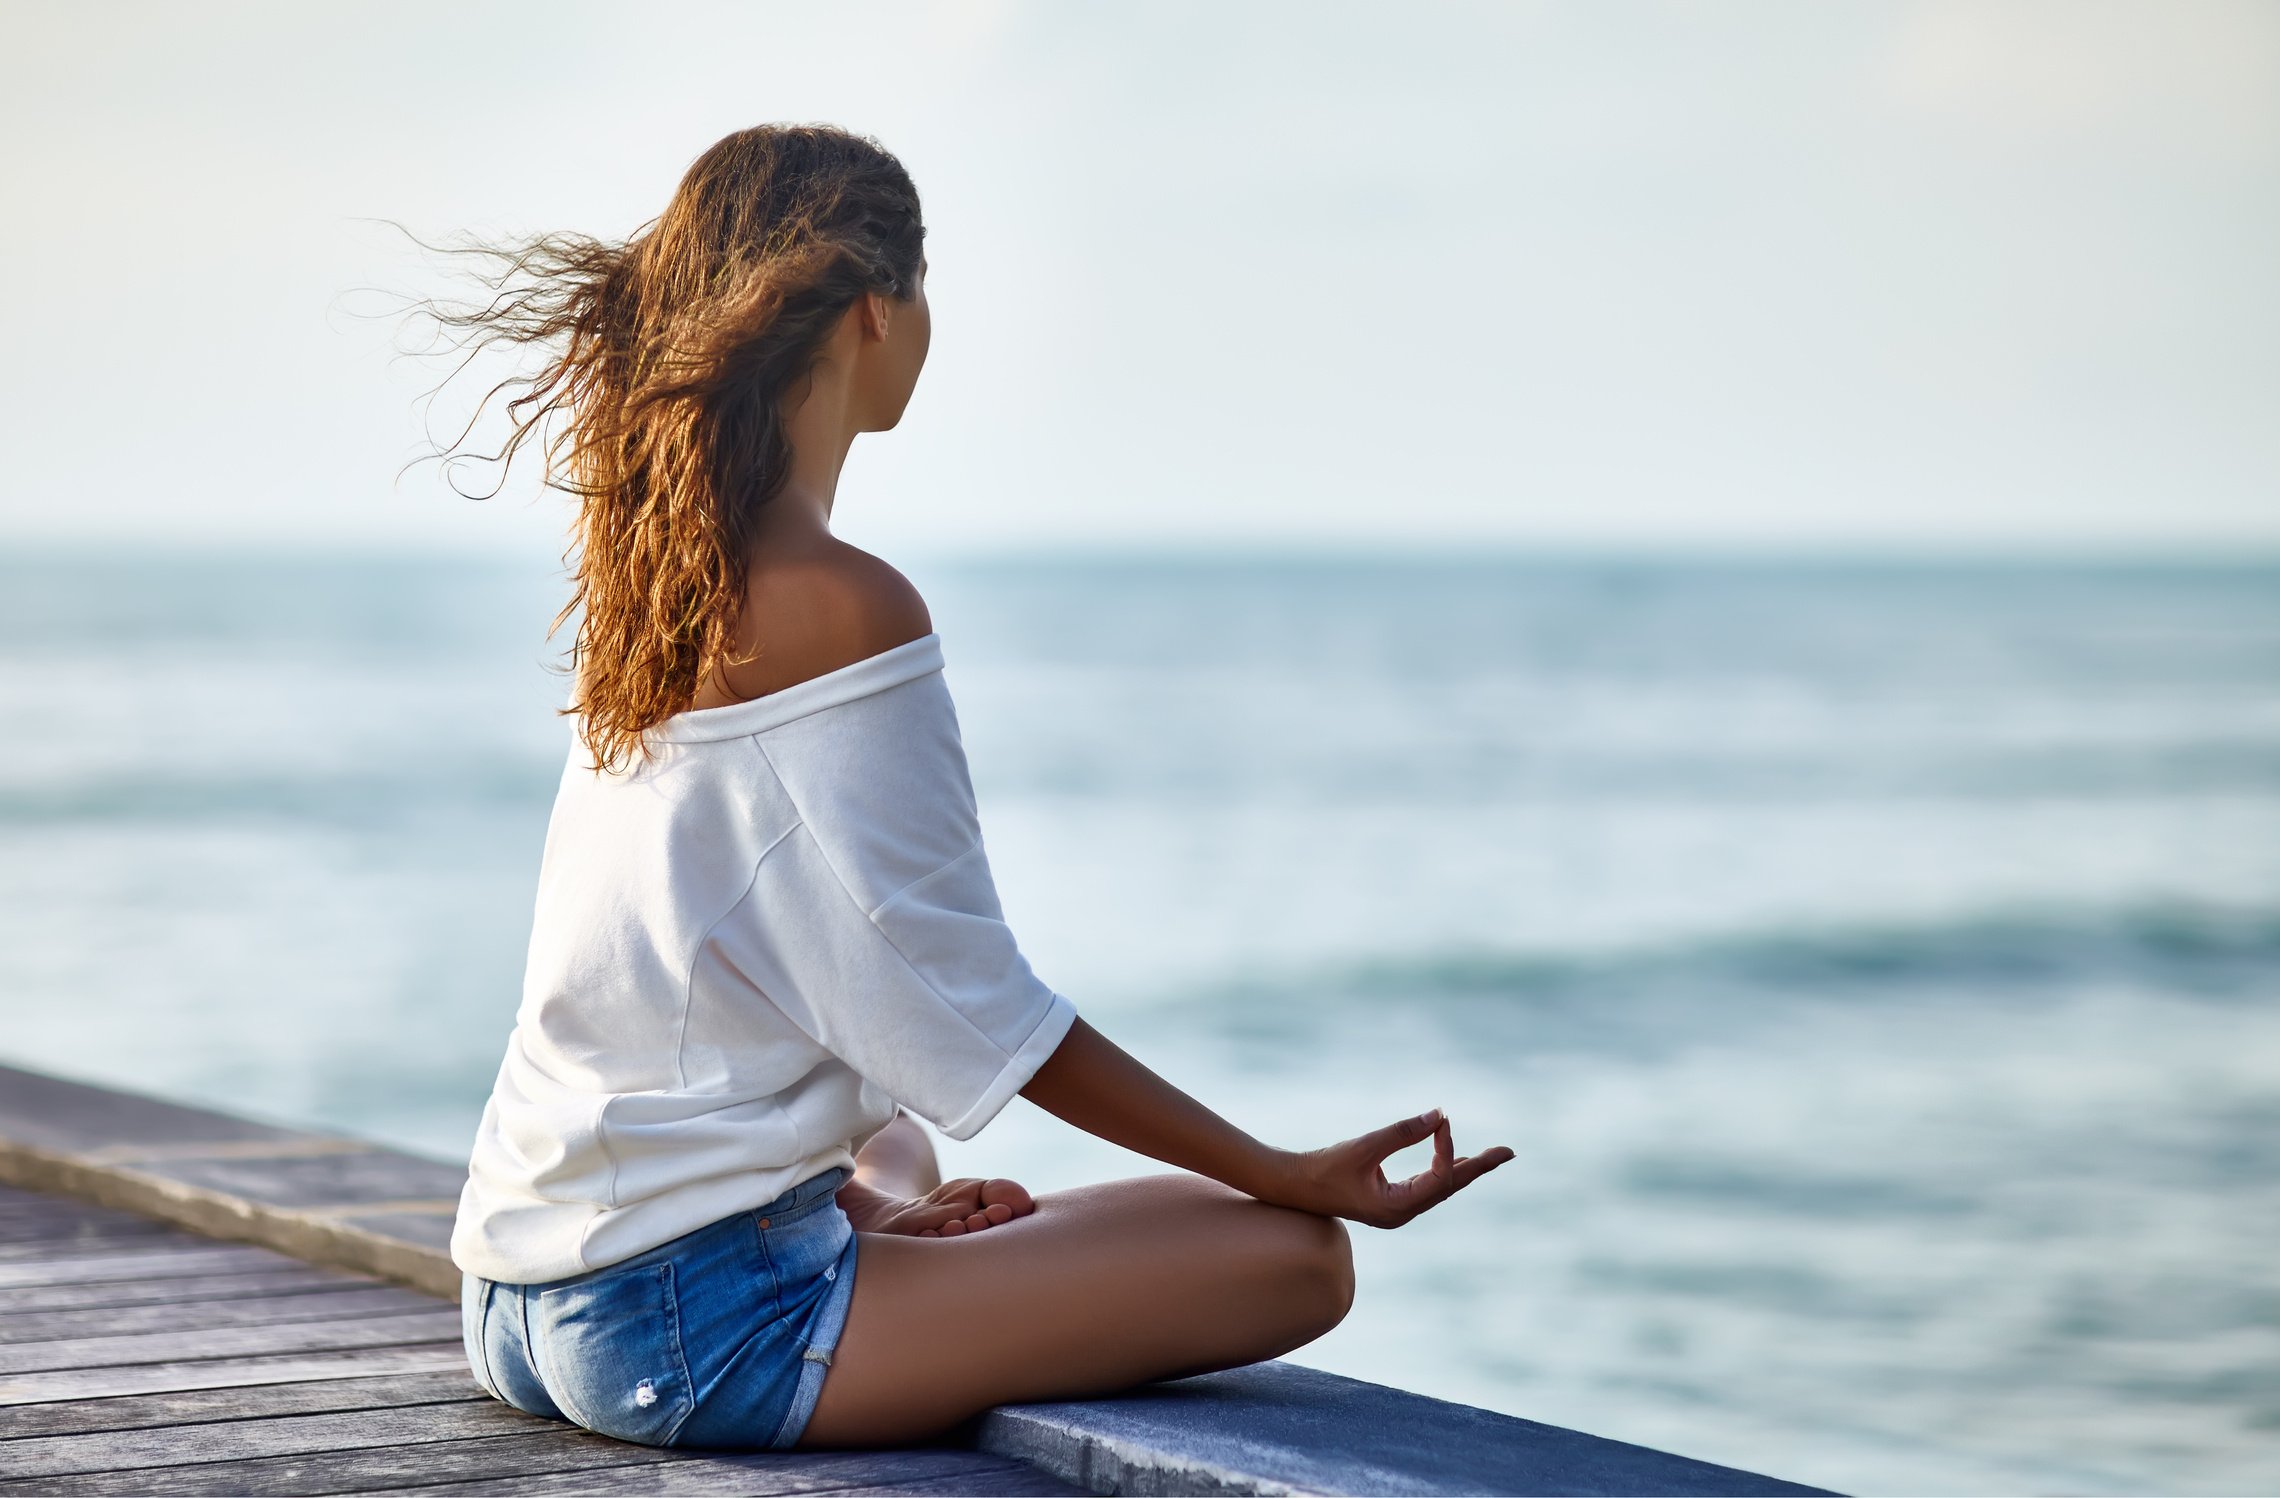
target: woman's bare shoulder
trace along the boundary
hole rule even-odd
[[[835,538],[800,555],[765,559],[751,570],[737,653],[760,652],[752,661],[725,669],[726,691],[718,678],[701,686],[693,707],[716,706],[777,692],[926,636],[933,631],[930,613],[916,586],[885,560]]]

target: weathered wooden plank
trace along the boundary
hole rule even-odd
[[[0,1407],[116,1397],[183,1390],[214,1389],[409,1373],[467,1370],[463,1343],[456,1337],[451,1341],[326,1353],[287,1354],[263,1357],[195,1359],[177,1362],[44,1372],[0,1379]]]
[[[420,1498],[506,1498],[511,1495],[572,1495],[578,1498],[611,1498],[624,1494],[693,1495],[748,1495],[752,1498],[802,1494],[909,1493],[966,1495],[1064,1495],[1084,1492],[1023,1463],[969,1451],[934,1449],[873,1452],[793,1452],[727,1457],[569,1473],[542,1474],[441,1483],[417,1488]]]
[[[118,1215],[118,1209],[77,1198],[60,1196],[50,1193],[0,1187],[0,1220],[64,1213],[91,1212],[108,1215]]]
[[[393,1346],[437,1341],[460,1335],[460,1315],[456,1309],[434,1309],[416,1313],[245,1327],[226,1327],[190,1332],[163,1332],[87,1337],[0,1347],[0,1376],[63,1370],[91,1369],[184,1360]]]
[[[85,1231],[172,1233],[181,1230],[146,1216],[97,1207],[82,1202],[60,1200],[42,1205],[14,1205],[0,1208],[0,1241],[28,1241]]]
[[[464,1163],[419,1158],[366,1141],[274,1127],[0,1066],[0,1182],[30,1192],[42,1191],[96,1201],[223,1239],[263,1243],[307,1262],[345,1265],[456,1300],[460,1278],[445,1252],[451,1218],[464,1180]]]
[[[576,1472],[599,1467],[658,1463],[663,1452],[565,1427],[554,1430],[357,1451],[253,1459],[146,1471],[122,1471],[0,1481],[0,1494],[302,1495],[381,1491],[477,1477]]]
[[[91,1257],[108,1257],[187,1247],[213,1247],[215,1240],[209,1239],[187,1245],[176,1242],[170,1236],[154,1233],[100,1233],[0,1244],[0,1268],[32,1267],[66,1263]]]
[[[303,1455],[462,1440],[474,1437],[564,1429],[559,1425],[488,1399],[411,1406],[238,1420],[204,1424],[0,1441],[0,1479],[136,1470],[156,1477],[156,1469],[286,1455]]]
[[[263,1296],[298,1296],[369,1288],[384,1282],[345,1271],[304,1265],[291,1268],[222,1275],[165,1276],[151,1279],[0,1288],[0,1315],[90,1308],[185,1304]]]
[[[148,1221],[129,1225],[88,1224],[74,1230],[58,1225],[36,1232],[27,1231],[12,1236],[0,1230],[0,1264],[37,1263],[91,1255],[139,1252],[156,1247],[211,1244],[212,1240],[188,1239],[169,1227]]]
[[[13,1407],[0,1417],[0,1440],[268,1418],[273,1416],[384,1408],[489,1399],[463,1366],[449,1371],[183,1391]]]
[[[101,1222],[150,1221],[135,1214],[77,1199],[17,1192],[9,1197],[0,1197],[0,1227],[57,1220],[89,1220]]]
[[[302,1262],[269,1249],[246,1245],[215,1245],[209,1240],[191,1239],[186,1246],[83,1257],[46,1262],[0,1264],[0,1290],[21,1287],[144,1279],[158,1276],[213,1275],[306,1267]]]
[[[998,1406],[980,1416],[964,1434],[972,1445],[1104,1491],[1372,1492],[1469,1494],[1736,1495],[1829,1498],[1818,1490],[1271,1359],[1234,1369],[1143,1385],[1113,1397]]]
[[[457,1299],[462,1278],[446,1251],[457,1196],[351,1201],[303,1206],[274,1205],[214,1187],[186,1183],[156,1170],[86,1158],[50,1157],[15,1147],[0,1127],[0,1179],[15,1179],[63,1194],[82,1196],[173,1223],[212,1238],[262,1243],[304,1262],[331,1264],[374,1273],[448,1299]],[[416,1172],[406,1166],[405,1174],[421,1174],[438,1167],[429,1161]]]
[[[905,1493],[943,1495],[948,1498],[988,1498],[991,1494],[1009,1498],[1024,1498],[1028,1495],[1061,1495],[1088,1494],[1091,1490],[1070,1485],[1026,1463],[1000,1458],[1004,1466],[992,1469],[976,1468],[969,1473],[942,1479],[924,1479],[909,1483],[878,1484],[867,1491],[878,1493]]]
[[[323,1208],[432,1199],[456,1202],[467,1176],[463,1164],[449,1164],[375,1146],[321,1155],[256,1158],[189,1158],[150,1162],[136,1167],[145,1175],[245,1201],[286,1208]]]
[[[454,1229],[456,1207],[449,1211],[364,1211],[339,1213],[335,1220],[344,1226],[385,1236],[431,1253],[444,1273],[441,1277],[456,1285],[457,1270],[449,1268],[449,1243]],[[442,1284],[423,1281],[436,1293],[442,1293]]]
[[[368,1286],[325,1295],[258,1296],[191,1304],[11,1313],[0,1307],[0,1345],[168,1331],[185,1332],[214,1328],[314,1322],[356,1317],[435,1312],[441,1308],[434,1298],[397,1286]]]
[[[136,1218],[123,1214],[108,1214],[99,1217],[76,1213],[49,1213],[39,1214],[18,1211],[0,1214],[0,1243],[10,1246],[105,1236],[131,1236],[141,1238],[178,1234],[178,1230],[148,1218]]]

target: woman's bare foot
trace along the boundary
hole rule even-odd
[[[947,1181],[920,1196],[903,1196],[884,1191],[857,1178],[842,1186],[835,1197],[857,1231],[928,1237],[954,1237],[999,1225],[1034,1211],[1034,1201],[1020,1184],[1001,1178],[961,1178]]]

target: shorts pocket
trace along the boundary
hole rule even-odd
[[[666,1261],[618,1271],[602,1271],[573,1283],[540,1292],[533,1303],[533,1357],[548,1393],[575,1424],[604,1435],[649,1446],[667,1446],[694,1407],[693,1389],[683,1349],[673,1263]]]

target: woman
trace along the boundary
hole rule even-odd
[[[662,216],[622,246],[559,235],[496,251],[489,303],[437,314],[469,342],[536,345],[548,361],[516,389],[506,460],[546,427],[553,480],[579,497],[573,661],[577,736],[547,834],[523,1003],[478,1134],[454,1232],[470,1361],[485,1389],[517,1407],[643,1444],[749,1449],[884,1444],[928,1438],[996,1403],[1080,1396],[1277,1357],[1336,1325],[1354,1293],[1345,1219],[1393,1228],[1512,1157],[1508,1148],[1460,1158],[1437,1110],[1313,1152],[1273,1149],[1232,1126],[1109,1042],[1031,972],[1001,917],[927,604],[897,570],[831,534],[836,482],[855,435],[897,425],[930,341],[919,198],[899,162],[867,138],[806,125],[743,130],[697,159]],[[1069,1124],[1183,1170],[1032,1196],[1010,1180],[941,1179],[921,1117],[959,1140],[976,1134],[1017,1092]],[[1389,1183],[1379,1162],[1431,1136],[1431,1168]]]

